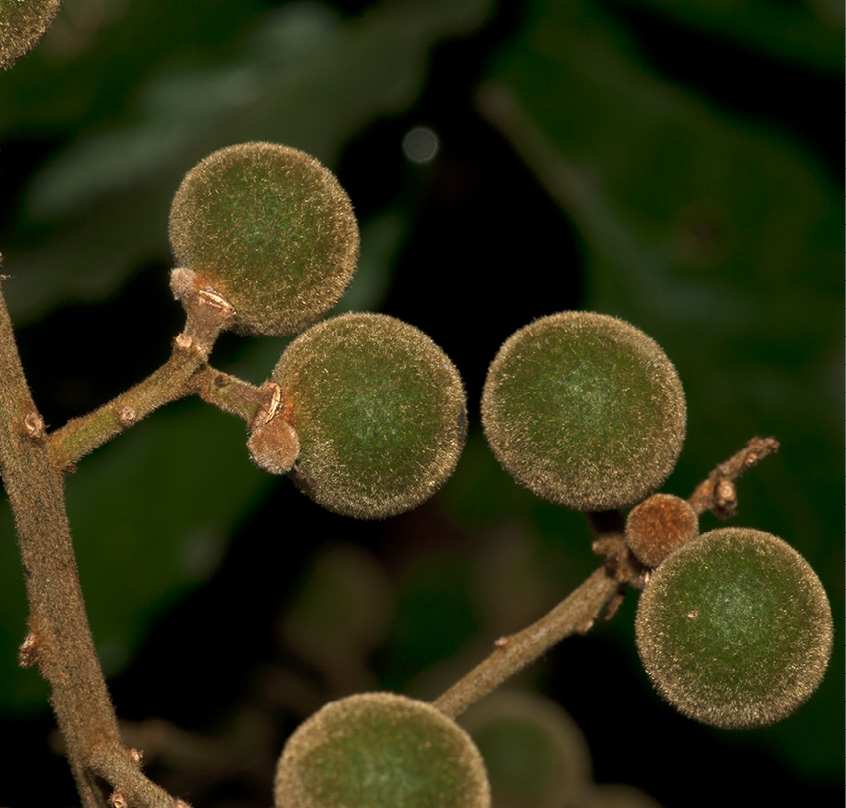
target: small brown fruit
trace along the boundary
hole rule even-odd
[[[698,517],[690,504],[685,500],[671,494],[659,493],[653,495],[632,509],[626,521],[625,534],[627,544],[636,557],[647,567],[657,567],[670,553],[696,536],[698,532]]]

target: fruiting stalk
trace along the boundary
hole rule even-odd
[[[433,706],[454,719],[470,706],[494,690],[508,678],[521,670],[558,642],[574,634],[584,634],[589,630],[604,608],[617,594],[620,584],[604,567],[598,569],[566,598],[542,618],[518,633],[495,641],[494,651],[482,662],[433,702]]]

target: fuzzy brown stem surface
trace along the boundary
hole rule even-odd
[[[51,433],[49,442],[53,461],[57,468],[66,471],[72,470],[79,459],[135,424],[163,405],[186,395],[188,379],[206,362],[203,355],[192,349],[191,345],[181,346],[177,337],[170,359],[146,379],[92,412],[70,420],[61,428]]]
[[[234,376],[221,372],[210,366],[200,369],[191,379],[187,392],[198,395],[201,399],[215,406],[222,411],[240,418],[250,426],[262,411],[267,411],[269,401],[272,397],[272,392],[265,386],[257,387]]]
[[[716,467],[703,482],[699,484],[688,500],[697,516],[709,510],[718,518],[727,519],[737,514],[737,496],[734,480],[753,467],[763,458],[777,451],[779,447],[778,441],[771,437],[763,438],[753,437],[744,448]]]
[[[194,296],[186,304],[186,324],[183,332],[174,339],[172,352],[167,362],[138,384],[90,413],[73,419],[50,435],[50,449],[54,464],[65,472],[72,471],[78,460],[166,404],[194,392],[189,383],[193,375],[207,366],[208,357],[220,332],[231,317],[230,313],[202,297]]]
[[[28,634],[20,657],[23,664],[35,664],[51,688],[51,703],[66,745],[69,762],[84,808],[103,808],[107,803],[97,775],[112,783],[127,779],[127,764],[132,757],[120,738],[117,721],[93,642],[84,605],[65,507],[63,475],[51,461],[48,441],[24,374],[5,302],[0,291],[0,474],[12,509],[25,574],[29,609]],[[145,782],[138,794],[145,794],[133,804],[141,808],[172,808],[175,801],[160,788],[146,780],[135,765],[130,780]]]
[[[493,652],[481,663],[433,702],[434,706],[453,719],[563,639],[577,633],[582,634],[589,630],[606,604],[613,599],[620,586],[619,581],[609,575],[604,565],[597,570],[565,599],[538,621],[516,634],[496,640]]]

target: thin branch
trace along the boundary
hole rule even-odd
[[[745,447],[723,463],[719,464],[695,490],[688,500],[698,516],[710,509],[718,518],[725,519],[737,514],[737,497],[734,480],[753,467],[762,459],[779,448],[779,443],[773,437],[763,438],[755,437],[748,442]]]
[[[232,317],[231,309],[224,308],[207,293],[203,295],[196,294],[182,299],[187,315],[185,329],[174,340],[171,356],[163,365],[140,383],[90,413],[73,419],[50,435],[50,452],[56,467],[66,472],[72,471],[78,460],[166,404],[194,392],[188,384],[193,375],[207,366],[208,357],[219,334]]]
[[[240,418],[250,425],[260,417],[260,413],[271,409],[274,395],[278,395],[278,385],[267,382],[259,388],[238,378],[217,370],[210,366],[206,366],[193,375],[186,387],[186,392],[195,394],[208,403],[212,404],[223,411]]]
[[[173,351],[168,361],[143,381],[90,413],[70,420],[62,427],[52,432],[49,439],[51,455],[57,468],[66,472],[72,470],[78,460],[122,432],[134,425],[160,407],[186,395],[188,391],[187,384],[192,375],[206,363],[205,357],[191,341],[183,339],[179,336],[174,341]]]
[[[617,594],[620,584],[603,566],[595,571],[591,576],[545,616],[519,633],[496,640],[493,652],[481,663],[433,702],[434,706],[450,717],[455,718],[471,705],[491,692],[508,678],[521,670],[558,642],[576,633],[583,634],[590,629],[604,607]]]

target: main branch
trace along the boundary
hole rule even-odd
[[[108,799],[133,797],[132,804],[138,808],[173,808],[175,800],[143,776],[138,765],[138,754],[124,746],[88,625],[65,508],[63,475],[52,462],[43,422],[34,404],[22,368],[5,302],[0,290],[0,473],[14,516],[22,560],[25,570],[29,608],[29,632],[21,649],[21,665],[36,664],[51,688],[51,702],[67,747],[69,761],[84,808],[103,808]]]

